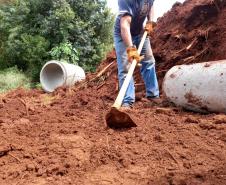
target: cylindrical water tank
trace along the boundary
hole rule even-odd
[[[169,100],[177,105],[185,108],[191,110],[199,112],[219,112],[226,113],[226,60],[222,60],[220,61],[216,61],[203,63],[199,63],[190,65],[183,65],[175,66],[168,71],[164,79],[163,84],[163,92],[167,98]]]
[[[52,92],[57,88],[63,86],[72,86],[77,82],[82,80],[85,79],[85,74],[84,70],[80,67],[76,65],[65,63],[67,62],[62,62],[54,60],[47,62],[42,68],[41,72],[40,73],[40,81],[43,89],[47,92]]]

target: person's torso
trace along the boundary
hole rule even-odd
[[[153,0],[124,0],[127,4],[129,7],[132,13],[132,18],[130,31],[132,36],[139,35],[141,32],[143,28],[143,24],[153,4]],[[114,31],[115,36],[116,35],[121,35],[120,20],[122,15],[120,14],[119,14],[116,19]]]

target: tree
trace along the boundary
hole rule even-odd
[[[17,66],[25,71],[29,71],[32,76],[37,79],[40,69],[45,62],[57,56],[61,56],[61,59],[69,60],[68,62],[75,63],[75,59],[78,64],[86,70],[93,70],[104,56],[107,50],[111,49],[112,45],[112,29],[114,17],[106,6],[106,0],[85,0],[87,1],[79,0],[18,0],[14,2],[4,5],[0,5],[0,31],[1,35],[0,40],[0,66],[9,67],[17,65]],[[62,53],[56,55],[57,51]]]

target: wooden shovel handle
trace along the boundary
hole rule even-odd
[[[127,75],[122,86],[116,99],[112,107],[114,107],[118,109],[121,107],[123,99],[127,90],[128,86],[133,75],[133,73],[137,64],[137,61],[135,60],[133,60],[130,67]],[[147,36],[147,31],[145,31],[143,35],[140,43],[138,49],[138,53],[140,54],[142,50],[145,40]]]

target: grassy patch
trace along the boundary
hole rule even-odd
[[[3,93],[13,89],[15,89],[19,87],[26,88],[30,88],[31,86],[31,82],[29,78],[22,72],[17,69],[16,67],[12,67],[2,71],[0,71],[0,93]]]

